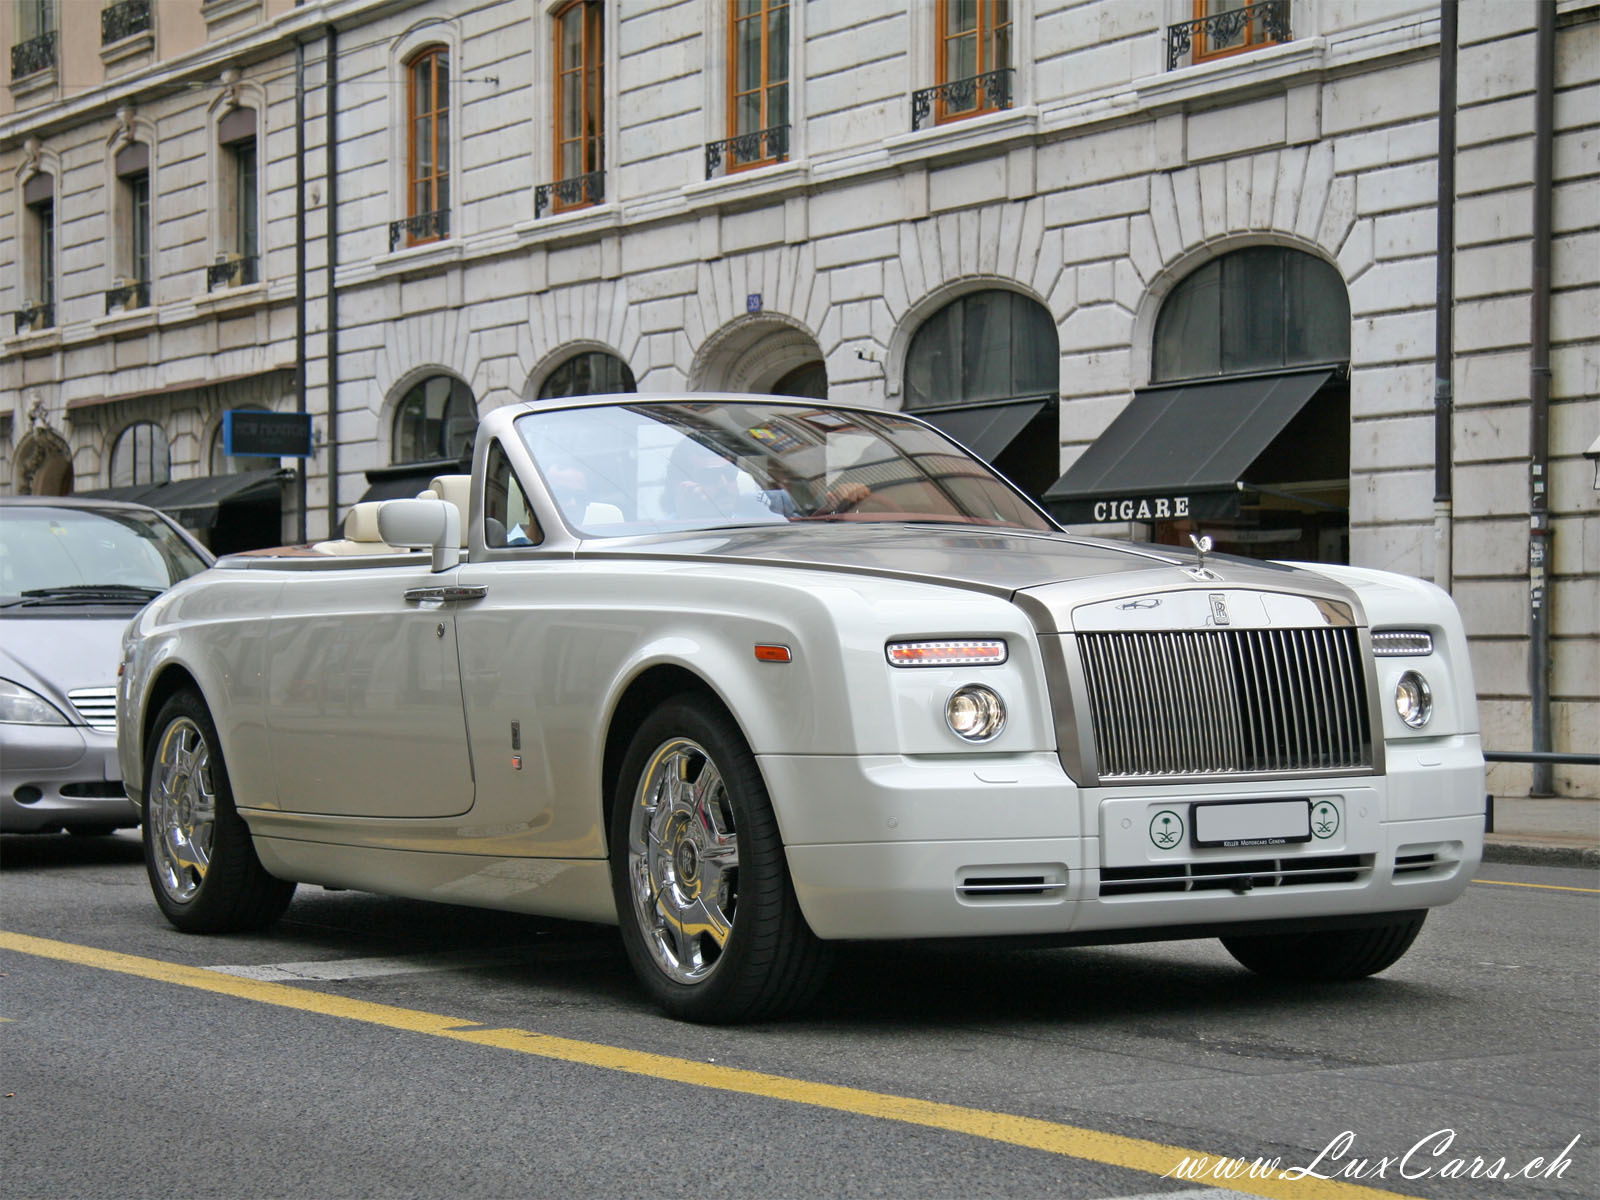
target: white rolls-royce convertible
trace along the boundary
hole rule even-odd
[[[1216,936],[1251,971],[1310,980],[1351,979],[1384,970],[1408,950],[1430,909],[1460,895],[1482,854],[1486,788],[1466,639],[1453,602],[1432,584],[1368,569],[1256,562],[1066,534],[1005,479],[932,427],[905,415],[758,396],[605,397],[498,408],[479,426],[472,475],[439,476],[420,497],[355,506],[335,542],[231,557],[155,599],[128,629],[118,698],[121,770],[138,805],[154,899],[180,930],[262,929],[285,911],[297,882],[617,925],[642,985],[669,1014],[697,1021],[746,1021],[796,1007],[813,995],[838,940],[1015,938],[1069,945]]]

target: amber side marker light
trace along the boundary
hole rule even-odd
[[[786,664],[792,662],[792,653],[788,646],[774,644],[758,644],[753,648],[756,660],[763,662]]]

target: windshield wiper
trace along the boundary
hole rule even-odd
[[[142,605],[162,594],[164,589],[137,585],[105,584],[86,584],[29,589],[21,591],[19,603],[23,606],[41,606],[58,603],[77,604],[110,603]]]

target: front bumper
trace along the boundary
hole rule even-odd
[[[66,827],[130,827],[139,824],[139,811],[126,795],[121,783],[114,736],[80,726],[43,726],[0,724],[0,831],[11,833],[52,831]]]
[[[1449,903],[1463,891],[1482,856],[1484,790],[1482,752],[1475,736],[1391,745],[1384,776],[1078,788],[1051,754],[936,759],[763,756],[760,761],[779,817],[798,900],[814,932],[828,939],[1084,935],[1099,940],[1144,940],[1166,928],[1189,931],[1292,920],[1318,921],[1421,909]],[[1162,813],[1186,819],[1196,803],[1259,801],[1306,797],[1320,816],[1312,841],[1282,845],[1196,847],[1188,836],[1169,837]]]

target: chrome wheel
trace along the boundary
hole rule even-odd
[[[654,964],[677,984],[704,982],[718,967],[734,927],[738,897],[738,839],[727,785],[719,767],[699,744],[686,738],[673,738],[658,746],[640,776],[628,821],[627,874],[635,919]]]
[[[204,883],[211,862],[217,815],[217,796],[212,776],[210,747],[197,723],[183,716],[168,725],[157,748],[147,813],[155,878],[169,899],[183,905],[193,900]]]

